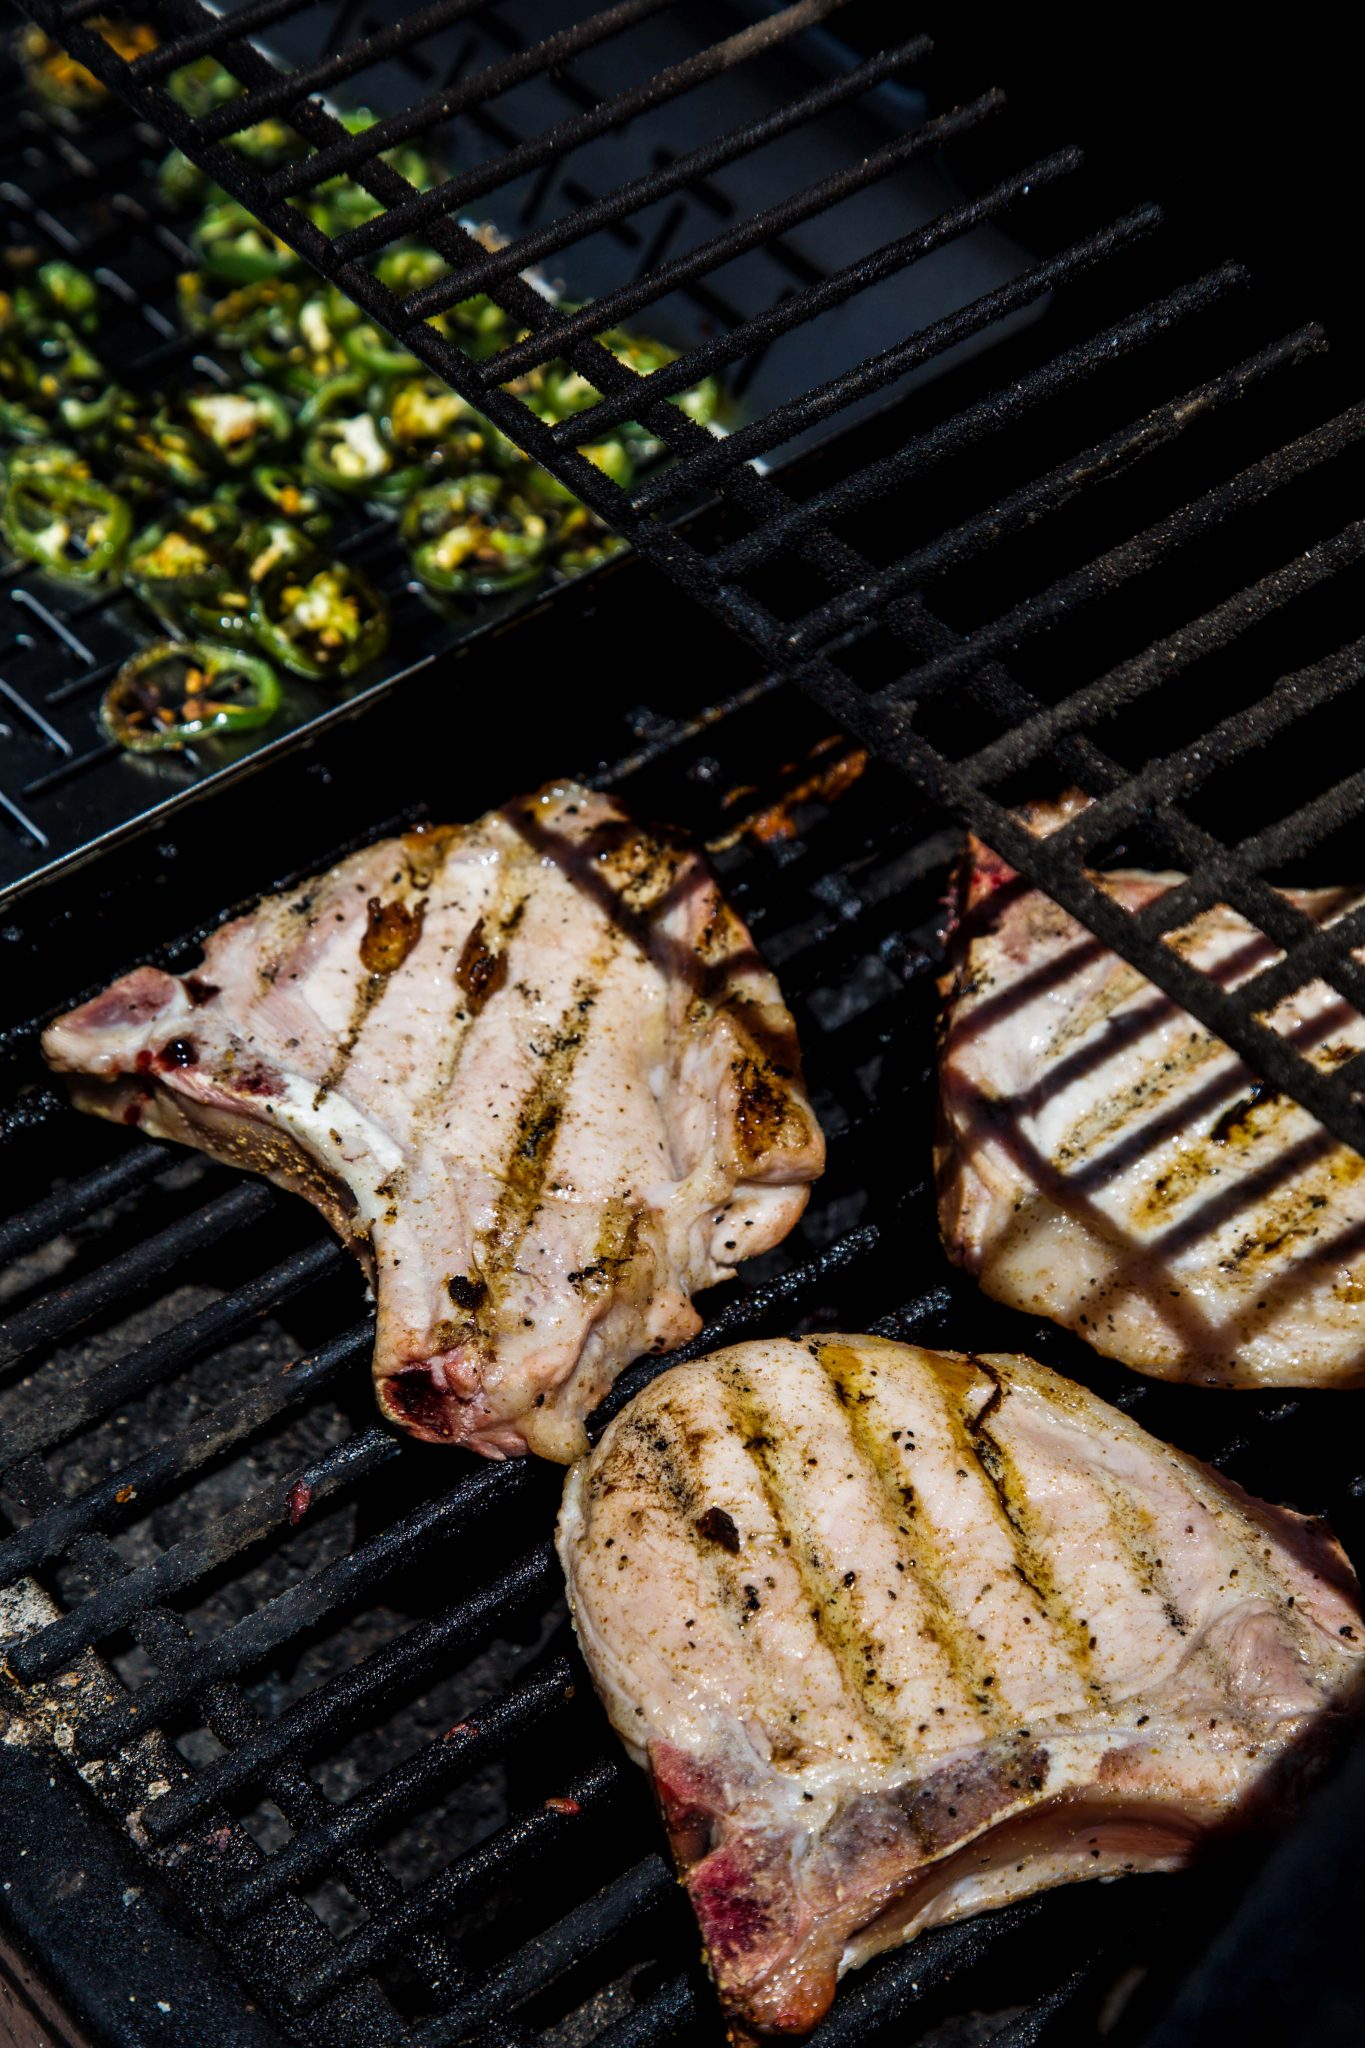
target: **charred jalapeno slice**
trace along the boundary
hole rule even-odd
[[[41,264],[27,281],[15,288],[14,305],[19,325],[31,334],[42,336],[54,320],[63,322],[72,330],[88,338],[97,331],[99,324],[99,289],[92,278],[76,266],[65,261],[56,260]]]
[[[559,574],[569,577],[587,573],[613,557],[627,550],[628,544],[623,537],[611,531],[586,508],[580,504],[566,514],[559,528],[554,567]]]
[[[34,23],[23,28],[19,42],[20,59],[29,85],[43,102],[62,113],[81,114],[96,110],[108,97],[106,86]],[[120,23],[99,19],[93,24],[118,55],[130,61],[156,48],[158,40],[155,30],[145,23]]]
[[[550,516],[515,492],[506,478],[486,473],[441,481],[420,491],[408,502],[401,528],[417,576],[432,591],[460,596],[493,596],[532,581],[541,571],[551,539]]]
[[[211,446],[229,469],[241,469],[259,461],[268,450],[285,447],[294,434],[293,416],[281,396],[262,383],[247,383],[236,389],[208,387],[187,395],[183,407],[194,429]]]
[[[179,605],[179,617],[196,634],[237,644],[257,638],[253,607],[253,587],[280,563],[302,561],[315,554],[314,543],[289,520],[269,518],[242,525],[240,511],[234,513],[234,529],[227,551],[227,568],[224,577],[198,591],[187,592]]]
[[[88,465],[72,451],[53,443],[14,450],[5,462],[3,532],[11,549],[53,575],[88,583],[111,581],[120,569],[133,522],[127,500],[92,478]]]
[[[251,619],[258,643],[271,658],[301,676],[314,680],[350,676],[383,651],[388,639],[388,606],[360,571],[350,565],[315,552],[304,557],[278,561],[251,589]]]
[[[101,705],[101,718],[110,736],[128,751],[143,753],[177,750],[197,739],[224,736],[261,727],[273,717],[281,702],[281,682],[269,662],[255,654],[202,642],[161,641],[139,652],[123,665],[106,692]]]

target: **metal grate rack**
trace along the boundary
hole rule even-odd
[[[322,689],[289,676],[282,710],[268,728],[154,762],[128,759],[105,738],[95,715],[101,693],[122,660],[146,641],[149,620],[123,592],[77,593],[18,564],[0,565],[0,611],[12,624],[0,645],[0,900],[10,899],[142,826],[164,827],[185,803],[385,697],[418,698],[455,647],[484,637],[535,602],[565,604],[561,581],[472,606],[438,603],[413,583],[392,520],[341,504],[334,544],[384,590],[393,617],[389,652],[342,686]],[[185,216],[168,207],[154,174],[166,141],[112,101],[66,124],[39,113],[8,48],[0,54],[0,200],[14,253],[67,257],[98,276],[105,296],[100,351],[120,380],[140,389],[188,376],[227,382],[235,372],[185,334],[175,316],[175,277],[196,266]],[[596,184],[621,180],[667,191],[637,220],[616,221],[570,255],[556,284],[567,293],[626,289],[735,217],[742,162],[688,178],[689,130],[681,108],[660,108],[649,125],[603,139],[610,155],[586,181],[575,162],[547,166],[515,200],[522,239],[543,240],[564,205],[586,223],[604,210]],[[874,186],[856,178],[836,223],[874,237],[877,218],[932,219],[950,192],[929,155],[936,133],[902,133],[923,115],[915,94],[890,83],[866,93],[819,48],[793,81],[747,66],[745,91],[762,106],[767,174],[780,189],[809,169],[823,186],[839,180],[845,161],[898,143],[889,170]],[[841,260],[835,216],[817,215],[731,260],[721,278],[684,278],[659,311],[657,332],[682,344],[741,320],[748,308],[819,281]],[[490,9],[415,43],[388,36],[384,61],[358,81],[372,107],[401,106],[505,59],[516,38]],[[939,263],[892,280],[874,312],[873,333],[887,336],[948,312],[1011,277],[1026,259],[1004,236],[985,225],[959,239]],[[804,370],[791,337],[755,351],[725,377],[727,413],[737,421],[792,396]],[[540,84],[544,107],[469,107],[461,117],[502,152],[521,146],[521,127],[577,107],[585,90],[568,62]],[[274,20],[271,36],[299,62],[331,58],[369,18],[358,6],[298,8]],[[664,14],[656,10],[639,24],[661,62],[668,56]],[[438,160],[460,152],[462,125],[431,138]],[[550,0],[524,0],[533,22],[555,18]],[[831,335],[821,345],[837,363],[839,342]]]
[[[1286,864],[1346,858],[1365,783],[1335,772],[1333,736],[1348,732],[1362,656],[1342,595],[1362,549],[1352,486],[1365,410],[1350,401],[1322,330],[1259,304],[1235,263],[1189,278],[1150,204],[1106,214],[1089,197],[1076,148],[993,167],[978,191],[689,346],[677,362],[642,379],[593,338],[608,322],[644,312],[680,283],[706,279],[736,254],[884,176],[919,145],[956,139],[1001,116],[1003,97],[987,87],[823,183],[774,201],[571,313],[549,304],[519,273],[764,143],[762,118],[714,130],[710,88],[838,23],[850,0],[796,0],[709,39],[703,12],[689,18],[674,62],[632,74],[632,30],[667,11],[665,0],[620,0],[414,101],[359,137],[347,135],[320,97],[448,28],[492,13],[482,0],[442,0],[376,27],[358,22],[321,61],[283,66],[248,39],[299,14],[305,0],[263,0],[221,20],[194,0],[161,0],[162,48],[125,64],[93,27],[83,0],[27,0],[27,10],[120,94],[707,607],[1069,909],[1347,1142],[1365,1148],[1365,1092],[1359,1060],[1325,1074],[1274,1023],[1275,1006],[1316,976],[1359,1006],[1363,913],[1321,931],[1274,888]],[[816,333],[830,308],[873,304],[878,285],[927,261],[967,231],[1008,217],[1042,254],[1019,274],[948,315],[842,367],[717,442],[667,403],[669,394],[790,334]],[[961,341],[1030,306],[1047,314],[1008,375],[955,412],[923,412],[862,468],[804,494],[758,471],[814,425],[840,421]],[[690,154],[490,254],[460,216],[683,99],[703,137]],[[643,419],[678,460],[623,491],[574,452],[582,419],[547,428],[506,386],[519,372],[562,354],[600,391],[596,422]],[[377,152],[453,117],[471,126],[572,59],[582,82],[605,52],[613,58],[573,110],[516,142],[482,131],[450,181],[419,195]],[[1233,990],[1190,966],[1167,941],[1181,921],[1223,899],[1271,941],[1273,961]],[[1154,858],[1192,876],[1136,917],[1113,907],[1086,869],[1137,833]],[[425,323],[437,309],[483,290],[526,326],[525,340],[479,365]],[[365,260],[409,232],[429,240],[450,263],[450,278],[399,302],[376,281]],[[212,50],[248,87],[244,97],[190,122],[163,89],[174,65]],[[284,113],[313,149],[302,161],[261,179],[227,145],[235,129],[267,112]],[[339,172],[353,177],[384,210],[332,242],[293,203]],[[1049,790],[1061,776],[1097,802],[1044,844],[1010,812],[1021,782]],[[870,91],[925,54],[922,38],[844,64],[842,91]],[[699,489],[719,493],[730,521],[700,541],[667,519]],[[1291,800],[1279,808],[1261,766],[1272,744]],[[1152,729],[1183,736],[1153,755]]]
[[[0,1725],[14,1712],[23,1742],[0,1742],[0,1814],[33,1789],[15,1773],[63,1750],[139,1846],[117,1886],[156,1899],[162,1879],[247,1988],[251,2012],[161,1945],[157,1998],[197,2017],[169,2037],[414,2048],[550,2039],[633,2048],[717,2038],[691,1921],[667,1870],[643,1783],[615,1750],[568,1637],[547,1535],[560,1475],[529,1461],[486,1467],[396,1441],[369,1420],[369,1323],[353,1268],[303,1206],[209,1164],[54,1111],[35,1133],[13,1127],[6,1187],[45,1189],[62,1163],[72,1178],[0,1227],[9,1297],[0,1324],[1,1631],[7,1638]],[[693,1352],[774,1329],[852,1325],[930,1341],[1027,1349],[1081,1378],[1247,1485],[1330,1516],[1359,1559],[1365,1482],[1328,1396],[1228,1398],[1134,1381],[1069,1339],[988,1304],[937,1252],[928,1163],[939,895],[955,835],[943,816],[907,804],[892,771],[860,760],[789,687],[740,673],[727,700],[699,719],[650,724],[598,778],[644,811],[664,809],[710,843],[732,898],[752,922],[794,1003],[831,1152],[830,1171],[800,1233],[715,1304]],[[998,2040],[1021,2048],[1058,2023],[1089,2043],[1099,2006],[1136,1967],[1165,1983],[1195,1932],[1214,1925],[1249,1866],[1058,1893],[931,1935],[849,1979],[817,2043],[893,2041],[976,2007],[1010,2014]],[[43,1835],[0,1827],[0,1883],[60,1890],[73,1858],[90,1865],[86,1834],[58,1812]],[[63,1989],[97,2040],[125,2040],[107,1988],[139,1982],[117,1959],[90,1973],[77,1952]],[[611,1408],[660,1365],[648,1361],[618,1382]],[[163,931],[163,956],[184,960],[194,944]],[[791,747],[790,767],[770,769],[774,729]],[[356,824],[359,837],[392,828],[378,813]]]

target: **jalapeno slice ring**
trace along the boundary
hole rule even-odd
[[[542,570],[552,537],[551,515],[517,493],[506,478],[485,472],[428,485],[408,502],[401,528],[417,577],[433,592],[463,596],[494,596],[532,581]]]
[[[180,750],[195,739],[223,736],[264,726],[274,716],[281,702],[281,683],[271,664],[260,656],[200,641],[188,642],[165,640],[142,650],[123,665],[106,691],[100,709],[105,730],[122,748],[139,754]]]
[[[250,590],[250,616],[256,639],[265,652],[281,665],[312,681],[351,675],[382,652],[388,641],[388,607],[366,577],[355,567],[317,552],[278,561]]]
[[[117,577],[132,528],[132,514],[126,499],[91,477],[88,466],[68,450],[41,445],[14,450],[5,463],[4,503],[0,523],[10,548],[55,576],[85,583],[104,583]]]

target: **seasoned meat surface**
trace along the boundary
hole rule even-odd
[[[1102,1352],[1154,1376],[1225,1386],[1346,1386],[1365,1382],[1365,1160],[1329,1136],[1305,1109],[1258,1083],[1236,1054],[976,841],[962,869],[961,911],[940,1056],[939,1211],[946,1248],[997,1299],[1066,1324]],[[1279,957],[1274,946],[1228,906],[1213,906],[1173,935],[1180,952],[1231,989]],[[1272,1018],[1317,1066],[1331,1069],[1365,1047],[1365,1019],[1319,981],[1297,991]],[[1095,877],[1114,900],[1136,911],[1184,877],[1127,870]],[[1328,924],[1365,900],[1365,890],[1343,888],[1284,892],[1316,920]],[[1062,823],[1084,798],[1033,811],[1032,827],[1045,834]]]
[[[690,1296],[790,1231],[823,1164],[823,1139],[804,1092],[794,1028],[779,991],[702,859],[678,839],[636,826],[607,798],[567,784],[512,803],[468,826],[434,828],[377,844],[216,932],[197,971],[181,978],[144,966],[48,1028],[43,1047],[81,1106],[259,1170],[310,1198],[364,1261],[377,1295],[374,1377],[382,1411],[417,1436],[502,1456],[527,1450],[565,1461],[584,1447],[582,1420],[623,1364],[643,1351],[671,1349],[700,1327]]]
[[[1362,1657],[1357,1586],[1324,1525],[1254,1500],[1080,1388],[1024,1358],[933,1352],[862,1336],[746,1343],[662,1374],[613,1421],[596,1450],[568,1474],[558,1536],[580,1643],[618,1735],[651,1774],[725,2009],[742,2031],[803,2032],[826,2010],[839,1974],[918,1931],[1071,1879],[1178,1866],[1207,1831],[1265,1800],[1270,1768],[1336,1705]]]

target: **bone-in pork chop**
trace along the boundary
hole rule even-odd
[[[1071,1879],[1178,1866],[1209,1831],[1268,1803],[1271,1768],[1339,1703],[1362,1658],[1357,1586],[1324,1525],[1253,1500],[1088,1393],[1024,1358],[942,1354],[860,1336],[746,1343],[664,1373],[624,1409],[567,1480],[558,1536],[580,1642],[613,1723],[635,1759],[649,1768],[725,2009],[744,2031],[804,2031],[826,2010],[839,1974],[918,1931]]]
[[[81,1106],[261,1171],[312,1200],[365,1263],[378,1297],[374,1374],[382,1411],[417,1436],[501,1456],[527,1450],[565,1461],[583,1447],[582,1420],[623,1365],[642,1351],[671,1349],[700,1327],[690,1296],[790,1231],[824,1162],[822,1137],[803,1090],[794,1026],[777,987],[702,859],[676,838],[637,827],[606,797],[559,785],[465,825],[420,831],[373,846],[215,933],[197,971],[182,978],[143,966],[48,1028],[43,1048]]]
[[[1225,1386],[1346,1386],[1365,1382],[1365,1159],[1333,1138],[1297,1103],[1260,1085],[1233,1051],[976,841],[962,870],[962,905],[940,1058],[939,1213],[946,1248],[995,1298],[1065,1324],[1102,1352],[1150,1375]],[[1212,906],[1174,936],[1184,957],[1231,988],[1278,958],[1274,945],[1228,906]],[[1320,981],[1296,991],[1273,1018],[1314,1064],[1331,1069],[1365,1047],[1365,1019]],[[1134,911],[1185,878],[1177,874],[1119,870],[1094,877],[1115,901]],[[1328,923],[1361,903],[1365,891],[1343,888],[1284,892],[1317,922]],[[1031,825],[1043,834],[1061,824],[1084,798],[1032,811]]]

